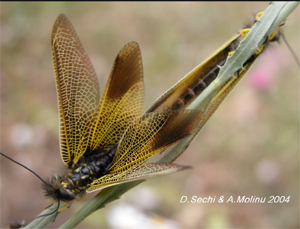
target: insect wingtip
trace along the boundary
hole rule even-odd
[[[180,165],[180,172],[182,170],[193,169],[193,167],[188,165]]]
[[[133,47],[139,48],[139,45],[137,41],[132,41],[127,44]]]
[[[67,17],[64,13],[60,13],[57,18],[58,19],[67,19]]]
[[[59,25],[64,24],[71,24],[70,20],[68,18],[64,13],[60,13],[56,19],[55,21],[53,30],[55,31]]]

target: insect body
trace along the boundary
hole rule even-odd
[[[124,46],[115,59],[106,88],[99,103],[99,87],[95,71],[72,25],[64,15],[60,15],[55,22],[52,34],[52,52],[56,81],[59,108],[60,128],[60,149],[63,162],[69,169],[68,173],[63,176],[55,175],[43,185],[45,195],[55,201],[61,201],[68,202],[84,196],[86,192],[92,192],[109,186],[162,174],[174,172],[187,168],[187,166],[181,166],[169,163],[152,163],[144,164],[150,157],[191,134],[200,121],[202,112],[193,110],[167,111],[147,113],[141,116],[144,90],[142,62],[140,50],[137,42],[132,42]]]
[[[60,148],[63,161],[69,169],[68,173],[63,176],[54,175],[44,186],[46,196],[55,200],[68,202],[78,197],[83,197],[85,193],[95,191],[110,186],[130,181],[173,172],[186,168],[186,167],[168,163],[154,163],[142,164],[147,160],[170,145],[188,136],[194,132],[198,132],[216,109],[250,67],[260,53],[254,53],[239,71],[237,77],[233,78],[222,87],[214,98],[205,115],[202,114],[203,109],[196,111],[183,110],[215,79],[219,71],[219,66],[224,64],[229,53],[233,52],[248,31],[244,29],[240,34],[235,36],[226,43],[205,62],[197,67],[161,97],[145,114],[141,115],[142,109],[144,88],[143,81],[143,70],[140,50],[137,42],[132,42],[124,46],[115,59],[106,88],[99,103],[99,87],[95,71],[72,25],[64,15],[60,15],[55,22],[52,34],[52,53],[56,79],[60,119]]]

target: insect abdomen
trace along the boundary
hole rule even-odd
[[[223,60],[214,67],[202,78],[199,75],[199,78],[192,83],[184,92],[171,106],[171,110],[176,110],[184,108],[189,104],[191,103],[193,99],[199,95],[217,76],[220,70],[219,66],[222,66],[225,62],[225,60]]]

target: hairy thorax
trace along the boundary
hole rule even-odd
[[[62,176],[58,175],[54,175],[49,182],[44,183],[45,196],[55,200],[70,201],[77,197],[79,198],[85,195],[86,189],[90,187],[93,181],[108,173],[108,171],[113,161],[114,156],[116,151],[116,146],[103,149],[98,149],[91,151],[88,150],[80,159],[77,164],[74,164],[71,169],[69,169],[66,175]]]

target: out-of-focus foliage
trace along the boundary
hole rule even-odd
[[[116,222],[129,227],[140,224],[147,228],[163,225],[172,228],[251,228],[298,227],[299,206],[299,69],[284,44],[273,44],[258,60],[245,78],[218,110],[198,137],[176,163],[194,166],[191,170],[150,180],[127,193],[123,197],[87,218],[80,226],[84,228],[93,227],[119,227]],[[55,173],[63,173],[64,167],[59,154],[57,104],[51,55],[50,38],[53,23],[60,13],[66,14],[72,22],[99,76],[100,88],[104,88],[114,58],[123,45],[131,41],[136,41],[140,44],[144,65],[146,92],[145,110],[161,94],[202,61],[224,42],[246,25],[252,23],[254,14],[268,6],[266,2],[256,3],[243,2],[237,3],[186,3],[182,2],[170,3],[77,3],[71,2],[35,3],[1,2],[1,151],[34,170],[43,177],[48,177]],[[6,227],[10,220],[30,220],[46,206],[39,181],[31,174],[20,167],[1,158],[1,227]],[[245,196],[252,197],[291,196],[289,203],[277,204],[205,204],[193,203],[180,204],[181,196],[216,197]],[[297,54],[299,51],[299,7],[292,14],[283,27],[285,35]],[[56,227],[77,211],[84,201],[73,203],[70,209],[64,211],[51,226]]]

